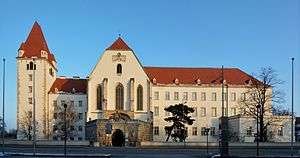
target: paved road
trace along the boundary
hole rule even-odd
[[[107,147],[103,148],[97,147],[69,147],[66,153],[79,154],[111,154],[111,157],[116,158],[129,158],[133,157],[146,158],[160,158],[164,157],[177,158],[196,158],[207,157],[206,148],[188,148],[190,149],[184,148],[135,148],[125,147],[127,148]],[[260,154],[264,156],[286,156],[290,155],[290,147],[265,147],[260,150]],[[231,155],[240,156],[255,156],[256,152],[256,147],[236,147],[229,150]],[[36,149],[37,153],[61,154],[65,151],[63,150],[63,146],[56,147],[46,146],[40,146]],[[25,153],[32,153],[32,149],[31,146],[12,146],[4,148],[6,152]],[[218,148],[210,148],[208,153],[218,153]],[[296,155],[300,157],[300,147],[296,147],[294,151]]]

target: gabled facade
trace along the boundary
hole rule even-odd
[[[105,50],[100,59],[91,73],[88,78],[88,120],[92,120],[105,118],[112,112],[116,110],[127,113],[133,118],[145,121],[150,120],[149,116],[150,108],[150,99],[146,99],[150,97],[150,82],[140,63],[133,52],[121,38],[118,38],[110,47]]]

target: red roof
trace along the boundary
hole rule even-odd
[[[128,51],[132,51],[132,50],[124,41],[120,36],[111,46],[106,49],[107,50],[115,50]]]
[[[55,61],[55,59],[54,55],[50,52],[45,39],[42,31],[40,25],[36,22],[35,22],[25,42],[22,42],[19,49],[24,51],[24,54],[20,57],[25,57],[29,58],[35,56],[39,58],[43,58],[41,56],[41,50],[43,50],[47,52],[48,54],[48,59],[50,63],[53,61]]]
[[[175,79],[178,79],[180,85],[181,84],[197,84],[197,80],[200,79],[202,85],[203,84],[221,84],[222,77],[221,79],[222,69],[220,68],[193,68],[171,67],[144,67],[144,70],[152,82],[153,82],[154,77],[156,79],[156,83],[163,84],[173,84],[175,83]],[[256,81],[256,79],[244,72],[236,68],[224,68],[224,81],[225,79],[227,84],[238,85],[244,85],[250,81],[248,80]]]
[[[86,79],[82,79],[66,78],[56,78],[56,79],[49,91],[51,93],[63,92],[70,93],[74,93],[73,89],[74,87],[75,93],[85,93],[86,95],[87,89],[87,81]],[[56,90],[57,88],[57,92]]]

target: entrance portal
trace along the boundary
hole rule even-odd
[[[117,129],[116,129],[114,133],[112,135],[112,145],[115,146],[119,146],[117,147],[124,146],[125,144],[125,136],[123,132],[121,131],[123,130]]]

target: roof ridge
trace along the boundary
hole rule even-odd
[[[132,50],[121,37],[118,37],[113,43],[110,47],[106,48],[106,50],[117,50],[128,51],[132,51]]]

